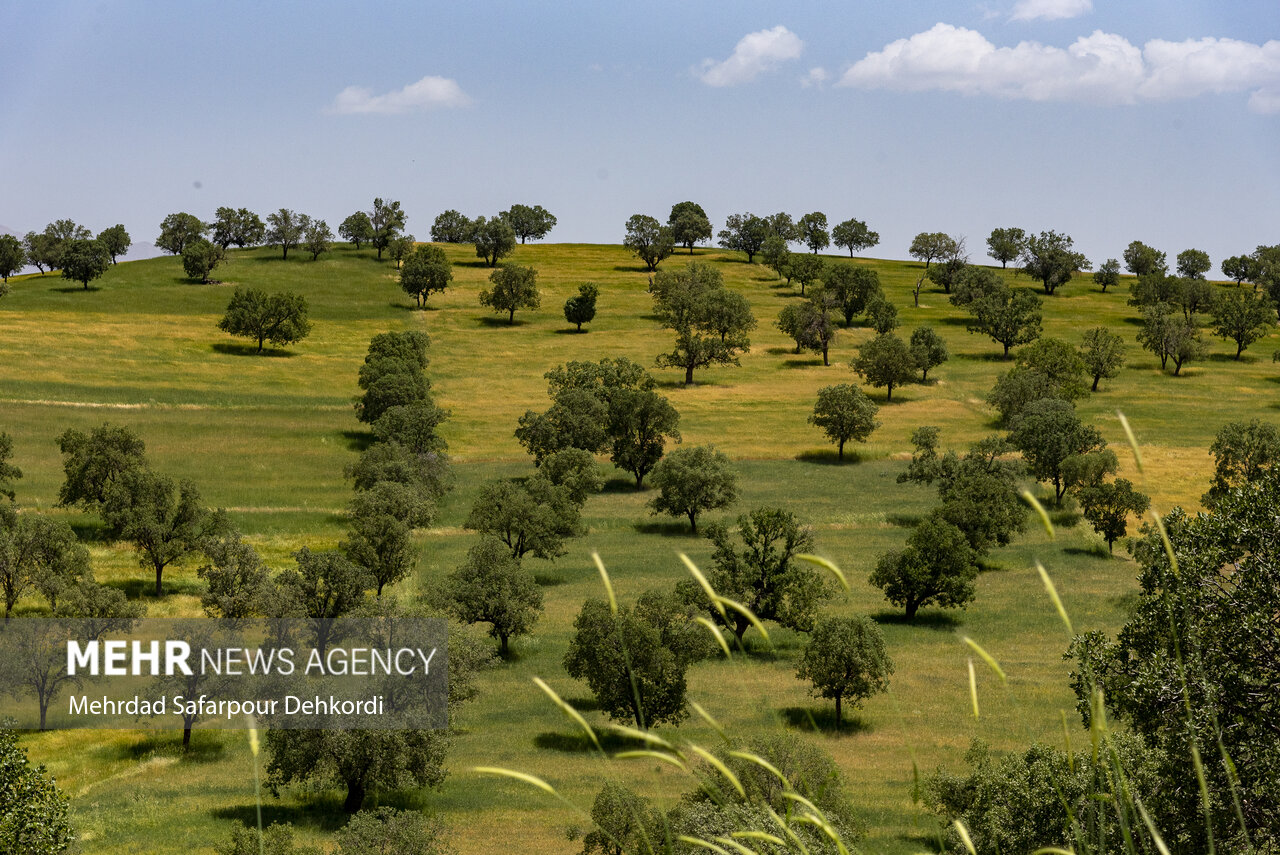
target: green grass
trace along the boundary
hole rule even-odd
[[[474,537],[460,529],[480,482],[528,472],[530,462],[511,435],[521,412],[546,406],[544,372],[565,360],[626,356],[648,366],[672,338],[652,320],[646,273],[621,247],[530,244],[511,259],[538,267],[543,308],[517,313],[514,327],[477,303],[488,273],[465,247],[446,247],[455,261],[455,283],[421,312],[396,286],[392,265],[344,248],[314,263],[265,250],[234,253],[216,285],[192,285],[174,257],[119,265],[87,293],[52,275],[18,278],[0,305],[0,429],[14,436],[21,504],[49,508],[61,479],[56,434],[109,420],[131,425],[144,439],[158,469],[198,481],[210,503],[226,507],[273,567],[285,566],[296,547],[332,547],[342,535],[341,511],[351,492],[341,473],[363,440],[351,407],[357,369],[370,336],[385,329],[424,329],[432,335],[430,375],[439,401],[453,413],[445,429],[460,480],[435,529],[422,533],[419,569],[396,593],[424,593],[458,564]],[[872,699],[845,733],[814,735],[848,774],[851,794],[871,829],[865,850],[918,852],[936,823],[911,801],[912,767],[957,766],[972,737],[981,736],[999,750],[1061,737],[1059,710],[1070,710],[1064,633],[1031,563],[1038,558],[1051,570],[1078,630],[1118,627],[1134,580],[1130,561],[1110,558],[1085,523],[1060,529],[1054,542],[1038,526],[993,556],[970,609],[954,614],[925,610],[915,626],[901,624],[865,580],[878,552],[902,543],[912,519],[931,506],[932,490],[896,483],[915,426],[939,424],[945,445],[959,447],[994,430],[984,396],[1006,365],[995,342],[965,332],[962,315],[938,292],[925,291],[917,310],[909,296],[919,265],[872,260],[909,333],[916,325],[934,324],[953,352],[928,385],[906,386],[880,412],[881,428],[843,466],[808,419],[818,387],[856,380],[847,363],[869,329],[842,331],[824,368],[819,355],[797,355],[772,321],[798,292],[730,253],[698,249],[693,258],[715,264],[751,301],[760,323],[740,367],[698,371],[694,388],[681,387],[682,371],[654,371],[681,416],[686,443],[714,443],[734,458],[744,491],[730,515],[764,504],[786,505],[814,527],[819,552],[844,567],[854,590],[829,608],[878,615],[896,668],[891,696]],[[546,611],[533,636],[515,641],[516,658],[483,675],[481,697],[462,712],[443,790],[383,797],[442,812],[462,853],[499,851],[517,826],[528,851],[577,851],[564,832],[583,818],[530,788],[465,772],[472,765],[506,766],[538,774],[585,808],[609,770],[579,747],[575,729],[530,681],[540,675],[599,723],[584,686],[566,678],[560,665],[581,600],[603,593],[589,553],[599,550],[624,600],[683,577],[679,550],[704,563],[711,550],[677,521],[651,515],[623,472],[584,510],[591,532],[557,562],[529,561],[545,587]],[[125,732],[34,734],[25,740],[33,758],[49,765],[72,800],[87,852],[211,852],[235,818],[253,822],[253,781],[244,734],[199,732],[193,758],[179,756],[178,735]],[[1106,324],[1130,341],[1129,366],[1079,407],[1120,451],[1123,475],[1136,478],[1114,410],[1123,409],[1144,443],[1146,486],[1159,509],[1197,502],[1212,466],[1206,449],[1222,422],[1257,417],[1276,421],[1275,334],[1256,344],[1236,363],[1233,345],[1213,339],[1211,358],[1172,378],[1134,344],[1136,312],[1117,294],[1077,280],[1046,300],[1045,333],[1078,343],[1086,328]],[[694,667],[691,694],[736,734],[797,725],[827,708],[793,677],[801,636],[778,630],[775,651]],[[233,285],[298,290],[310,300],[314,334],[300,344],[262,356],[215,329]],[[339,819],[335,794],[291,791],[266,802],[266,820],[292,820],[310,842],[325,841]],[[138,595],[148,583],[127,545],[90,544],[98,577]],[[972,636],[1001,661],[1011,680],[1005,689],[978,663],[982,718],[971,716],[963,635]],[[642,763],[613,768],[666,805],[690,784],[673,770]],[[165,572],[166,600],[148,604],[155,615],[198,612],[197,580],[189,566]],[[584,280],[600,284],[599,316],[582,335],[572,334],[559,309]],[[717,737],[695,718],[679,732],[707,745]]]

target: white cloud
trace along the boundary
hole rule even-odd
[[[1260,45],[1228,39],[1211,38],[1173,42],[1153,39],[1140,49],[1121,36],[1100,31],[1078,39],[1065,49],[1026,40],[1012,47],[997,47],[976,31],[940,23],[929,30],[894,42],[866,56],[847,70],[837,85],[874,89],[909,91],[944,91],[1038,101],[1071,101],[1106,104],[1130,104],[1145,100],[1170,100],[1212,93],[1250,92],[1249,107],[1256,112],[1280,112],[1280,40]]]
[[[399,114],[436,108],[448,108],[465,106],[472,102],[455,80],[436,76],[426,76],[416,82],[394,91],[379,95],[364,87],[350,86],[342,90],[328,108],[328,112],[340,114]]]
[[[1093,8],[1092,0],[1018,0],[1009,19],[1016,21],[1027,21],[1039,19],[1050,20],[1070,19],[1091,12]]]
[[[722,62],[716,62],[710,59],[704,60],[698,74],[699,78],[708,85],[717,87],[728,86],[749,82],[762,73],[769,71],[782,62],[797,59],[803,51],[804,44],[801,39],[784,26],[780,25],[773,28],[748,34],[738,42],[731,56]]]
[[[821,89],[831,76],[823,67],[815,67],[810,69],[806,76],[801,78],[801,86],[805,88],[815,87]]]

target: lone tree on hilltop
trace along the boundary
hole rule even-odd
[[[492,307],[495,312],[509,311],[509,324],[514,324],[514,314],[517,309],[524,308],[537,309],[540,305],[540,294],[536,284],[537,272],[533,267],[510,264],[505,264],[492,272],[489,277],[493,287],[480,291],[480,304]]]
[[[372,209],[367,214],[372,230],[372,234],[369,241],[376,250],[378,259],[381,260],[383,252],[402,231],[405,227],[407,219],[399,201],[387,200],[375,197]]]
[[[834,246],[848,248],[851,258],[856,253],[879,244],[879,233],[870,230],[865,222],[855,219],[850,219],[837,224],[832,230],[831,235]]]
[[[1017,259],[1021,252],[1022,245],[1026,238],[1024,230],[1016,227],[994,228],[987,239],[988,255],[992,258],[1001,262],[1002,268],[1007,268],[1008,262]]]
[[[126,254],[131,244],[131,239],[124,225],[118,224],[105,229],[97,235],[97,240],[110,257],[113,265],[117,263],[118,257]]]
[[[245,208],[235,209],[220,206],[216,211],[214,223],[210,224],[211,240],[225,251],[233,244],[240,248],[257,245],[265,239],[266,226],[256,214]]]
[[[27,262],[26,250],[19,239],[11,235],[0,235],[0,282],[4,283],[0,288],[0,296],[4,296],[8,289],[7,284],[9,277],[19,273]]]
[[[644,262],[649,271],[655,271],[662,260],[670,256],[674,250],[675,238],[671,228],[660,224],[656,218],[641,214],[635,214],[628,219],[623,244]]]
[[[1166,254],[1155,249],[1139,241],[1132,241],[1122,254],[1126,268],[1134,275],[1139,277],[1167,273],[1167,265]]]
[[[909,248],[909,254],[913,257],[924,262],[927,270],[932,261],[952,255],[957,251],[957,241],[944,233],[938,232],[936,233],[920,233],[915,236]]]
[[[774,233],[768,221],[749,213],[730,215],[726,220],[726,227],[717,234],[719,245],[728,250],[746,252],[748,263],[752,263],[755,255],[761,251],[766,240]],[[779,235],[789,240],[794,235]]]
[[[1102,292],[1106,293],[1108,287],[1115,286],[1119,284],[1119,260],[1110,258],[1105,261],[1093,275],[1094,282],[1099,285]]]
[[[360,210],[347,217],[339,226],[339,235],[353,244],[357,250],[364,244],[373,242],[373,227],[368,214]]]
[[[281,208],[280,210],[267,216],[267,227],[264,238],[267,244],[280,246],[282,250],[282,260],[287,260],[288,250],[299,245],[311,223],[310,217],[304,214],[299,214],[291,209]]]
[[[1046,295],[1053,295],[1057,288],[1069,282],[1073,275],[1089,268],[1089,260],[1082,254],[1072,250],[1073,240],[1069,236],[1052,231],[1045,231],[1038,235],[1028,236],[1022,246],[1021,256],[1022,264],[1021,271],[1042,283]]]
[[[161,233],[154,242],[156,247],[175,255],[180,255],[186,244],[199,238],[203,235],[207,227],[200,219],[191,214],[183,212],[178,212],[166,216],[160,225]]]
[[[474,225],[470,219],[456,210],[450,209],[438,215],[434,221],[430,233],[433,241],[445,243],[463,243],[470,242]]]
[[[499,259],[512,253],[516,245],[516,238],[514,230],[500,215],[487,219],[481,216],[473,223],[469,239],[474,243],[476,256],[483,259],[488,266],[495,267]]]
[[[306,299],[292,292],[268,293],[264,291],[237,288],[218,327],[229,334],[255,339],[257,343],[257,350],[260,354],[267,340],[276,345],[286,345],[300,341],[311,332]]]
[[[695,244],[711,239],[714,232],[710,220],[701,206],[691,201],[677,202],[672,208],[667,223],[676,244],[686,247],[692,255]]]
[[[538,240],[546,237],[557,221],[556,217],[549,212],[540,205],[529,206],[521,204],[513,204],[509,210],[503,212],[499,215],[506,221],[523,245],[529,237]]]
[[[806,245],[814,255],[831,244],[826,215],[821,212],[812,212],[801,217],[796,224],[800,241]]]
[[[110,266],[110,255],[99,241],[84,239],[73,239],[65,242],[60,255],[61,274],[64,279],[80,282],[86,291],[89,287],[89,282],[102,276]]]
[[[889,679],[895,669],[887,654],[882,634],[874,622],[863,616],[848,617],[830,617],[822,619],[814,629],[800,659],[796,677],[812,683],[811,693],[815,696],[834,699],[836,707],[836,729],[842,725],[842,701],[848,699],[855,709],[866,699],[875,694],[887,691]]]

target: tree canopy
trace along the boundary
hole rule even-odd
[[[652,481],[659,493],[650,503],[654,514],[663,513],[676,517],[685,516],[689,519],[692,532],[697,533],[697,517],[706,511],[726,507],[737,499],[737,480],[726,455],[710,446],[694,446],[674,449],[653,468]]]
[[[500,217],[505,220],[522,244],[526,243],[527,239],[531,238],[538,240],[545,238],[556,224],[557,218],[540,205],[529,206],[522,204],[513,204],[510,209],[501,213]]]
[[[635,214],[628,219],[623,244],[644,262],[649,271],[655,271],[661,262],[672,254],[675,244],[675,238],[671,227],[663,226],[656,218],[641,214]]]
[[[300,295],[289,292],[268,293],[260,290],[236,288],[218,328],[232,335],[245,337],[256,340],[258,353],[262,352],[265,342],[280,345],[296,343],[309,335],[311,330],[306,299]]]
[[[489,277],[492,287],[481,291],[479,297],[481,305],[490,306],[496,312],[506,311],[510,314],[508,324],[514,324],[514,314],[517,309],[525,308],[534,309],[540,307],[540,293],[536,284],[537,270],[532,267],[512,264],[505,264],[491,272]]]

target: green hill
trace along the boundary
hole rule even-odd
[[[20,504],[53,506],[62,475],[56,435],[109,421],[127,424],[142,437],[158,470],[197,481],[209,503],[224,507],[273,567],[285,567],[294,548],[336,544],[351,487],[342,474],[366,439],[352,409],[357,372],[370,336],[388,329],[422,329],[431,335],[429,375],[438,402],[452,413],[444,429],[459,480],[434,529],[422,533],[418,573],[394,590],[407,598],[428,590],[459,563],[475,536],[460,529],[480,482],[528,473],[532,463],[511,434],[523,411],[547,407],[543,373],[568,360],[625,356],[649,367],[673,338],[654,321],[645,268],[619,246],[526,245],[509,260],[538,268],[543,304],[508,323],[476,299],[489,274],[467,246],[447,246],[456,279],[421,312],[399,288],[393,264],[344,247],[314,262],[265,249],[235,252],[210,286],[191,283],[174,257],[113,266],[88,292],[53,275],[18,277],[0,304],[0,429],[14,438]],[[870,390],[883,425],[842,464],[808,418],[819,387],[859,380],[847,363],[872,331],[858,324],[837,336],[828,368],[816,354],[800,354],[773,322],[799,292],[734,253],[700,249],[691,258],[718,266],[728,286],[748,296],[759,323],[740,366],[700,370],[687,388],[681,371],[651,369],[681,416],[685,444],[713,443],[733,459],[744,490],[728,517],[767,503],[790,508],[814,528],[818,551],[844,568],[854,589],[830,609],[879,615],[896,671],[890,696],[874,698],[843,733],[813,736],[840,762],[868,832],[868,852],[916,852],[936,827],[934,818],[912,803],[913,767],[957,766],[972,737],[1001,749],[1062,738],[1061,709],[1072,719],[1063,633],[1032,565],[1038,558],[1053,574],[1078,630],[1116,628],[1133,585],[1133,563],[1107,555],[1099,537],[1070,513],[1056,514],[1057,540],[1035,527],[993,556],[969,610],[953,615],[927,611],[917,626],[902,625],[866,578],[878,553],[902,544],[911,523],[935,501],[932,489],[896,483],[916,426],[939,425],[944,447],[960,448],[996,430],[984,396],[1007,366],[996,343],[965,331],[965,314],[928,288],[912,306],[917,263],[856,259],[876,269],[907,334],[929,324],[945,338],[953,358],[885,405],[883,390]],[[577,703],[589,698],[586,687],[565,677],[561,663],[580,603],[601,591],[590,553],[598,550],[624,599],[685,577],[677,552],[706,563],[710,544],[650,512],[626,473],[609,470],[613,482],[583,512],[591,531],[556,562],[528,561],[544,587],[546,612],[531,636],[515,641],[516,658],[482,675],[482,694],[463,711],[441,791],[381,795],[384,802],[440,810],[460,853],[504,851],[517,827],[524,851],[577,852],[565,831],[585,818],[533,790],[467,773],[473,765],[502,765],[540,775],[586,809],[607,774],[623,774],[666,805],[689,786],[687,778],[651,763],[611,767],[580,749],[573,727],[530,682],[539,675]],[[1235,345],[1210,339],[1210,356],[1173,378],[1135,344],[1137,310],[1126,305],[1126,285],[1103,295],[1086,276],[1045,299],[1044,334],[1076,344],[1090,327],[1107,325],[1129,343],[1127,368],[1078,405],[1121,457],[1121,472],[1150,494],[1157,509],[1197,503],[1213,465],[1206,448],[1223,422],[1250,418],[1277,419],[1274,332],[1234,361]],[[71,797],[85,852],[212,852],[235,820],[254,821],[253,785],[248,747],[241,733],[196,733],[196,752],[181,757],[174,734],[79,731],[28,736],[24,743]],[[801,635],[778,630],[775,651],[695,666],[690,694],[735,733],[808,726],[805,712],[826,710],[794,676]],[[215,328],[235,285],[298,291],[309,300],[314,331],[304,342],[261,355]],[[293,789],[265,803],[265,820],[291,821],[315,843],[340,823],[337,794]],[[97,578],[137,596],[150,586],[128,545],[91,542]],[[962,635],[972,636],[1001,661],[1012,680],[1006,689],[980,670],[981,719],[973,719]],[[171,592],[149,614],[198,614],[198,581],[190,565],[165,575]],[[560,306],[588,280],[600,286],[598,317],[579,335],[564,321]],[[1123,409],[1143,444],[1146,476],[1136,473],[1115,413]],[[715,733],[695,718],[680,733],[712,745]],[[39,611],[43,600],[21,602],[18,612]],[[691,260],[678,252],[664,268]],[[1035,287],[1007,272],[1014,287]]]

